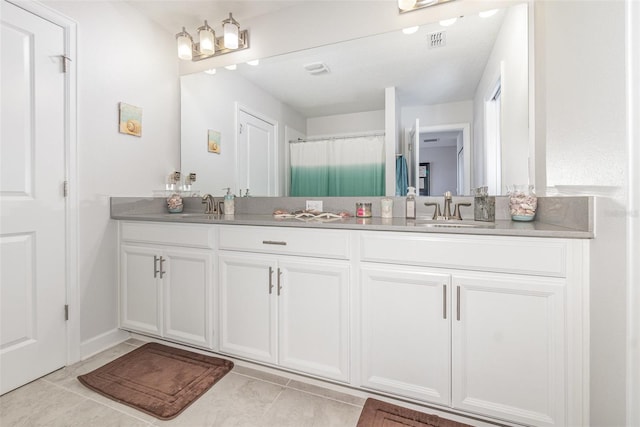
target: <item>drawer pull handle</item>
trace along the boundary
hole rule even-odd
[[[447,295],[446,297],[447,291],[447,285],[443,285],[443,319],[447,319]]]
[[[457,321],[460,321],[460,303],[461,305],[460,298],[460,286],[457,286]]]
[[[157,278],[158,273],[160,272],[157,267],[158,263],[158,257],[154,255],[154,278]]]
[[[277,295],[280,296],[282,288],[281,283],[281,277],[282,273],[279,267],[277,270]]]
[[[270,265],[269,268],[269,278],[268,283],[269,281],[268,287],[268,291],[270,295],[272,294],[273,286],[272,275],[273,277],[273,269]]]
[[[288,244],[284,241],[279,241],[263,240],[262,242],[263,244],[272,245],[278,245],[285,246]]]
[[[159,269],[160,278],[162,279],[164,274],[167,272],[163,270],[163,265],[165,261],[165,260],[161,255],[159,259],[159,263],[160,271]]]

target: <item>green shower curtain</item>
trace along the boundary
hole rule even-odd
[[[384,196],[385,189],[384,135],[334,138],[323,140],[290,143],[291,175],[291,196],[323,197],[334,196]]]

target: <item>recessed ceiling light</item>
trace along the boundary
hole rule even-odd
[[[440,25],[443,26],[450,26],[454,24],[457,20],[457,17],[439,21]]]
[[[402,32],[407,35],[413,34],[417,32],[419,28],[419,26],[415,26],[413,27],[409,27],[402,29]]]
[[[203,72],[210,75],[212,75],[216,74],[216,69],[214,68],[206,70]]]
[[[329,73],[330,71],[328,67],[325,63],[321,62],[313,62],[315,63],[304,64],[303,67],[309,74],[314,75]]]
[[[236,70],[237,66],[236,64],[232,64],[224,67],[228,70]]]
[[[491,16],[495,15],[498,11],[498,9],[492,9],[490,10],[479,12],[479,16],[483,18],[491,17]]]

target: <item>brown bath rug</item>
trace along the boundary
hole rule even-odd
[[[89,373],[78,376],[78,380],[87,387],[109,398],[137,409],[163,420],[173,419],[204,393],[233,368],[233,363],[227,360],[195,353],[155,343],[148,343]]]
[[[434,415],[420,412],[374,399],[369,398],[365,403],[356,427],[404,427],[408,426],[413,427],[471,427],[470,425],[450,420]]]

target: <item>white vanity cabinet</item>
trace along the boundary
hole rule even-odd
[[[349,233],[333,232],[329,230],[289,229],[232,226],[219,228],[219,245],[220,351],[233,355],[343,382],[349,382],[349,299],[350,265],[347,260],[349,253]]]
[[[212,325],[212,312],[213,236],[212,227],[194,225],[133,222],[120,222],[120,328],[210,349],[213,348]]]
[[[362,386],[398,395],[445,405],[450,405],[451,375],[451,330],[449,300],[451,278],[449,274],[430,271],[426,269],[392,265],[363,265],[360,270],[360,288],[362,360]]]
[[[361,386],[511,422],[539,426],[583,425],[582,392],[583,385],[582,296],[585,275],[582,262],[586,249],[585,241],[564,239],[368,232],[360,235],[359,321],[361,332]]]

